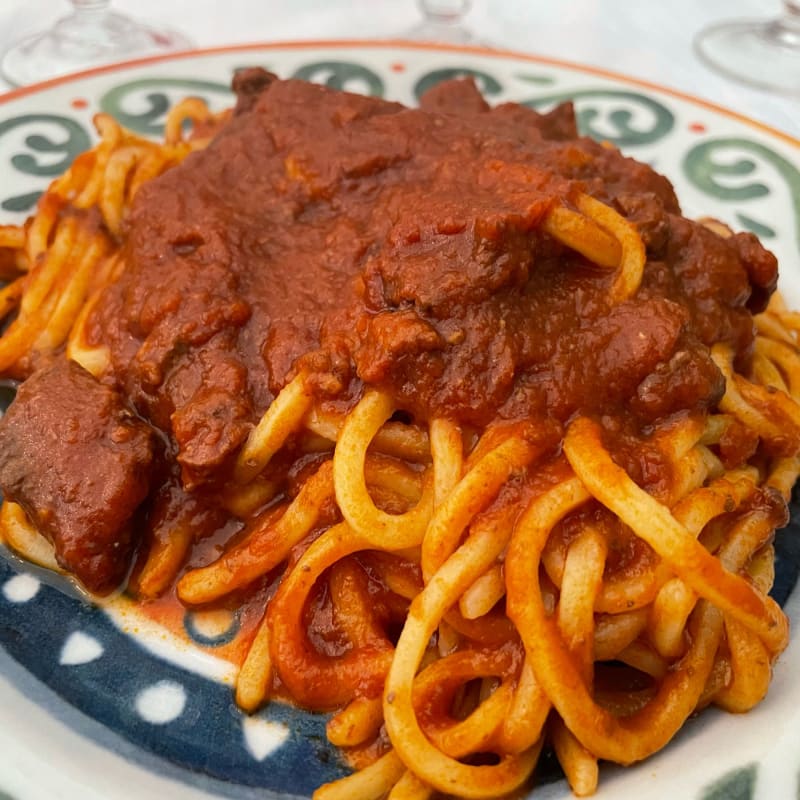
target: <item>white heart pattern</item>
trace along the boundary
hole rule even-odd
[[[243,722],[243,730],[245,745],[252,756],[258,761],[262,761],[281,746],[289,736],[289,730],[285,725],[273,721],[261,719],[257,717],[246,717]]]
[[[85,664],[98,659],[104,653],[104,647],[97,639],[81,631],[76,631],[69,635],[62,647],[59,659],[60,665],[71,666]]]

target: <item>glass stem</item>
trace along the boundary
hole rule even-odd
[[[768,36],[779,45],[796,49],[800,49],[800,0],[784,0],[784,15],[769,24],[767,31]]]
[[[72,26],[79,30],[94,28],[99,25],[101,25],[110,13],[110,0],[71,0],[74,10],[73,14],[68,18]]]
[[[778,46],[798,50],[800,49],[800,16],[796,17],[783,17],[768,23],[765,30],[766,35],[768,39]]]
[[[419,0],[419,5],[423,13],[429,22],[437,24],[457,24],[464,13],[468,11],[471,4],[471,0]]]

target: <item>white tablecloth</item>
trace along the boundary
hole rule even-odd
[[[800,101],[741,86],[717,75],[701,63],[691,48],[695,32],[713,22],[731,18],[765,18],[779,14],[781,5],[777,0],[566,0],[546,3],[533,0],[475,0],[465,22],[484,42],[502,47],[606,68],[680,90],[725,106],[800,138]],[[416,0],[178,0],[114,0],[115,10],[183,31],[199,47],[261,41],[346,38],[396,38],[420,21]],[[0,52],[15,40],[70,12],[67,0],[0,0]],[[10,87],[0,80],[0,93]]]

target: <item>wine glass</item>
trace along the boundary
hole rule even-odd
[[[26,38],[12,46],[3,56],[0,66],[0,71],[6,80],[15,85],[24,85],[76,71],[117,61],[192,47],[190,41],[179,33],[146,25],[109,9],[110,0],[70,0],[74,10],[71,14],[57,21],[51,29]]]
[[[781,92],[800,95],[800,0],[784,0],[782,16],[760,21],[752,20],[729,21],[713,25],[701,31],[695,39],[694,46],[701,59],[718,72],[726,76],[755,87]]]
[[[476,43],[475,36],[463,25],[463,17],[471,6],[471,0],[419,0],[419,6],[425,18],[421,23],[410,30],[407,35],[411,39],[454,44],[463,44]]]

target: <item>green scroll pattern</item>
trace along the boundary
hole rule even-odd
[[[757,774],[757,767],[754,763],[734,769],[712,783],[702,791],[699,800],[752,800],[754,793]]]
[[[667,136],[674,128],[675,118],[672,112],[664,105],[651,97],[634,91],[610,89],[577,89],[535,97],[521,103],[537,110],[567,101],[575,101],[577,123],[580,133],[599,140],[609,141],[619,147],[632,147],[652,144]],[[642,127],[633,123],[635,108],[647,111],[653,120],[649,126]],[[618,101],[619,106],[610,111],[605,111],[591,101]],[[596,124],[604,117],[609,124],[612,133]]]
[[[104,94],[99,102],[101,110],[111,115],[125,127],[146,136],[159,136],[163,133],[164,121],[171,104],[167,90],[178,90],[183,96],[190,95],[199,96],[207,100],[207,93],[224,94],[231,98],[231,92],[228,84],[210,81],[185,78],[148,78],[135,80],[118,85]],[[130,111],[126,107],[132,97],[136,97],[148,105],[143,111]]]
[[[524,82],[540,86],[549,86],[554,85],[557,81],[555,77],[551,75],[542,73],[540,74],[527,72],[523,73],[517,73],[514,77]]]
[[[755,234],[762,239],[775,238],[777,234],[774,228],[763,222],[757,220],[741,212],[736,212],[736,219],[743,228]]]
[[[383,97],[385,90],[384,81],[376,72],[363,65],[351,62],[329,60],[315,62],[302,66],[295,71],[292,77],[319,83],[334,89],[366,94],[378,97]]]
[[[91,142],[89,134],[82,124],[71,118],[61,115],[37,113],[18,116],[0,121],[0,138],[10,131],[25,126],[32,126],[40,132],[31,133],[23,141],[30,152],[15,153],[10,159],[11,164],[19,173],[45,178],[51,178],[64,172],[69,166],[77,155],[87,149]],[[33,207],[41,194],[41,190],[5,197],[0,205],[4,211],[19,212],[26,211]],[[57,126],[64,132],[64,138],[54,138],[42,132],[42,125]],[[57,159],[47,158],[54,155],[61,156]]]
[[[759,142],[739,137],[711,138],[696,145],[686,154],[683,164],[684,173],[692,184],[704,193],[724,202],[746,202],[769,195],[771,191],[770,187],[755,176],[760,164],[771,166],[786,183],[792,202],[794,233],[797,246],[800,250],[800,170],[788,160],[772,149]],[[771,225],[739,213],[739,219],[755,232],[762,235],[771,229]],[[728,153],[728,159],[722,161],[718,158]],[[738,157],[730,161],[731,154]]]

